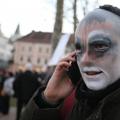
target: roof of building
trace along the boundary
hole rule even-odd
[[[21,34],[20,31],[20,25],[18,24],[14,34]]]
[[[13,43],[14,42],[20,38],[22,37],[20,31],[20,25],[18,24],[14,33],[9,39],[9,42]]]
[[[39,32],[32,31],[32,32],[25,36],[24,36],[17,40],[17,42],[24,42],[37,43],[50,43],[51,41],[52,33],[47,32],[43,32],[39,31]]]

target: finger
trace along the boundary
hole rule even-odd
[[[76,55],[76,51],[74,51],[66,55],[66,57],[74,57]]]
[[[63,62],[65,61],[61,62],[58,64],[58,68],[61,69],[68,70],[68,69],[71,65],[71,63],[69,62]]]
[[[70,53],[61,59],[60,62],[65,61],[69,61],[67,62],[71,61],[75,61],[75,59],[76,51],[75,51],[71,53]]]
[[[71,62],[74,62],[75,61],[75,57],[66,57],[68,58],[64,58],[59,61],[60,62],[69,62],[67,63]]]

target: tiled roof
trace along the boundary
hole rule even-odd
[[[51,41],[52,33],[46,32],[38,32],[32,31],[31,33],[25,36],[24,36],[17,40],[17,42],[24,42],[37,43],[50,43]]]
[[[47,44],[51,43],[51,41],[52,33],[48,32],[40,32],[42,31],[38,32],[33,31],[27,35],[22,37],[15,42],[24,42],[37,43],[47,43]],[[68,43],[69,44],[73,43],[72,44],[75,42],[74,41],[74,36],[75,35],[71,34],[70,39]]]

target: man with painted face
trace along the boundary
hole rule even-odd
[[[120,9],[109,5],[104,5],[95,10],[91,12],[86,16],[84,18],[80,23],[77,28],[75,36],[76,40],[75,42],[77,51],[71,53],[64,58],[60,60],[52,76],[44,90],[39,89],[33,97],[29,104],[24,112],[21,120],[58,120],[57,115],[59,115],[58,111],[61,103],[76,87],[75,85],[73,85],[66,73],[70,66],[71,66],[71,62],[75,62],[75,56],[77,56],[77,63],[79,67],[83,80],[77,84],[76,94],[76,99],[75,104],[67,120],[120,120]],[[26,117],[26,113],[30,117]]]

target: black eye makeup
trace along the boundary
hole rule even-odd
[[[76,58],[79,59],[80,59],[82,54],[83,54],[83,48],[82,44],[80,40],[81,39],[77,37],[76,41],[75,42],[75,46],[76,50],[80,51],[76,53]]]
[[[75,43],[75,46],[76,50],[81,50],[81,46],[80,43]]]
[[[75,46],[76,50],[81,50],[81,45],[80,38],[77,37],[75,42]]]
[[[81,44],[80,38],[77,37],[76,41],[75,42],[75,46],[76,50],[80,51],[79,52],[78,54],[81,54],[83,52],[83,48]]]
[[[109,50],[111,47],[112,42],[111,41],[108,37],[98,37],[96,38],[97,37],[93,38],[89,41],[89,47],[90,51],[100,52],[103,53]]]

